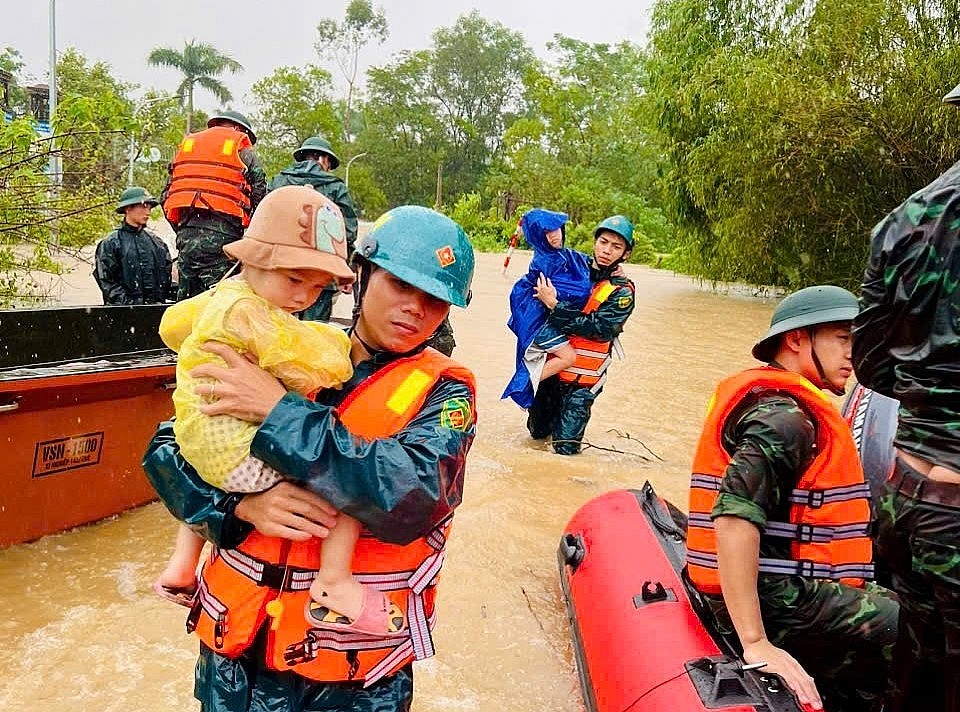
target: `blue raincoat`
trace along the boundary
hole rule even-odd
[[[591,291],[590,270],[590,259],[587,255],[565,247],[558,249],[551,247],[546,240],[546,232],[563,227],[568,219],[567,214],[541,209],[532,209],[522,217],[521,226],[526,240],[534,250],[534,255],[527,273],[514,284],[510,297],[511,316],[506,325],[517,335],[516,371],[500,398],[511,398],[522,408],[529,408],[533,401],[535,390],[529,366],[531,355],[527,353],[539,331],[546,322],[549,312],[543,304],[532,295],[540,273],[550,279],[557,291],[558,299],[572,306],[583,307]]]

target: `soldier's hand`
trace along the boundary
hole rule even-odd
[[[262,422],[287,392],[278,380],[229,346],[215,341],[207,341],[202,348],[221,357],[226,364],[206,363],[193,369],[189,374],[196,379],[205,379],[194,390],[207,401],[198,407],[206,415],[228,415],[255,423]]]
[[[251,524],[264,535],[289,539],[295,541],[305,541],[313,537],[324,538],[337,521],[337,511],[322,498],[311,492],[290,482],[281,482],[270,489],[263,492],[245,495],[236,506],[234,512],[237,517]]]
[[[784,650],[775,646],[767,640],[764,639],[744,646],[743,659],[747,664],[760,663],[767,663],[762,669],[763,674],[773,673],[779,675],[787,686],[796,696],[801,705],[813,710],[823,710],[823,705],[813,679],[804,669],[797,660]]]

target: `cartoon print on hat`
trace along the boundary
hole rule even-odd
[[[345,242],[345,230],[343,220],[335,210],[327,205],[323,205],[317,211],[315,223],[315,245],[318,250],[335,254],[345,254],[345,248],[337,249],[334,243],[341,245]]]

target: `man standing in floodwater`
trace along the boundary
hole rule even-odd
[[[528,412],[527,428],[534,440],[552,436],[552,447],[557,454],[574,455],[579,453],[594,402],[602,390],[614,350],[620,350],[618,337],[635,306],[635,287],[632,281],[618,273],[619,266],[628,259],[633,248],[633,225],[625,216],[617,215],[606,219],[598,225],[594,233],[594,249],[590,267],[591,293],[584,306],[558,301],[556,289],[549,280],[541,275],[533,294],[550,311],[547,321],[560,333],[567,335],[577,354],[573,365],[539,384],[534,401]]]

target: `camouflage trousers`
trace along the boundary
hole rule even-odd
[[[179,277],[177,300],[179,301],[196,295],[214,286],[234,265],[234,261],[223,252],[223,246],[242,237],[242,229],[240,221],[204,211],[191,213],[176,227],[178,256],[177,260]]]
[[[789,576],[762,575],[757,583],[764,629],[770,642],[790,653],[814,679],[828,712],[870,712],[880,710],[887,687],[890,662],[897,634],[898,605],[892,593],[870,582],[862,590],[837,582]],[[722,632],[733,635],[734,629],[720,597],[707,597]]]
[[[580,453],[586,428],[591,416],[592,406],[601,389],[595,393],[589,387],[561,381],[558,377],[554,376],[539,384],[532,406],[528,409],[527,428],[532,438],[539,439],[551,436],[554,452],[561,455],[575,455]]]
[[[254,656],[263,655],[261,645],[255,645],[238,659],[229,659],[214,652],[202,645],[195,672],[194,696],[202,703],[200,712],[409,712],[413,696],[413,676],[411,665],[365,689],[361,682],[327,683],[313,681],[289,671],[280,672],[266,669]]]
[[[900,636],[893,656],[891,710],[895,712],[960,712],[960,504],[956,507],[923,501],[923,492],[918,498],[896,490],[888,483],[880,503],[877,538],[878,555],[890,569],[892,586],[901,598]],[[895,471],[924,479],[898,458]]]

